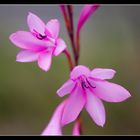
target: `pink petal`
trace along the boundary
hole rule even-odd
[[[17,56],[16,59],[16,61],[21,62],[32,62],[37,60],[38,58],[40,53],[27,50],[22,50],[24,51],[20,51]]]
[[[41,53],[38,59],[38,66],[43,70],[47,72],[50,68],[52,60],[52,53],[50,52],[43,52],[45,53]]]
[[[88,76],[90,73],[89,67],[88,69],[87,67],[80,65],[79,65],[75,67],[72,71],[70,75],[71,79],[76,79],[78,77],[82,75]]]
[[[98,125],[103,127],[105,122],[105,111],[104,106],[101,100],[95,96],[92,92],[88,91],[90,92],[87,92],[87,99],[86,106],[85,106],[87,111],[90,115],[94,122]]]
[[[63,39],[59,38],[58,40],[57,38],[57,44],[56,48],[54,52],[54,55],[57,56],[61,53],[63,52],[61,51],[64,51],[67,46],[66,45]]]
[[[56,39],[57,38],[59,34],[60,26],[59,21],[57,19],[53,19],[51,20],[47,23],[46,28],[51,34],[54,39]]]
[[[36,32],[39,33],[44,36],[45,34],[45,25],[43,21],[37,16],[34,14],[30,12],[29,13],[29,14],[27,18],[27,22],[31,32],[34,33]]]
[[[98,81],[90,80],[90,84],[91,82],[93,86],[94,85],[96,88],[93,89],[94,94],[105,101],[110,102],[121,102],[125,100],[131,96],[129,92],[124,88],[121,86],[120,85],[105,81]]]
[[[69,96],[65,105],[64,110],[62,117],[62,125],[65,125],[75,120],[76,119],[83,108],[85,104],[85,97],[83,93],[82,88],[79,86],[77,86],[75,90],[70,94],[70,98]]]
[[[88,5],[85,5],[81,11],[78,21],[77,30],[78,35],[80,31],[80,30],[89,17],[98,9],[99,5],[98,4],[94,4],[92,5],[86,4]]]
[[[74,125],[72,135],[75,136],[79,136],[80,134],[80,123],[81,122],[77,121],[76,122]]]
[[[63,85],[62,85],[60,89],[57,90],[57,94],[61,97],[62,97],[67,94],[71,93],[72,89],[75,87],[75,83],[71,80],[66,81]]]
[[[93,78],[102,79],[100,80],[108,79],[112,79],[114,76],[116,72],[115,70],[111,69],[110,69],[96,68],[91,71],[91,75]]]
[[[56,108],[55,112],[54,112],[52,117],[49,123],[43,131],[41,135],[43,136],[52,135],[62,135],[61,120],[62,114],[65,104],[66,100],[65,100]]]
[[[52,35],[50,31],[45,27],[45,33],[47,36],[48,37],[52,38]]]
[[[47,47],[44,47],[48,45],[47,42],[43,41],[38,39],[29,32],[23,31],[19,31],[17,32],[16,32],[10,35],[10,39],[12,42],[13,43],[18,47],[23,49],[27,49],[35,51],[37,51],[43,50]]]

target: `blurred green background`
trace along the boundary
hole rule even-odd
[[[33,12],[46,22],[52,18],[56,18],[60,20],[61,26],[60,34],[66,42],[70,51],[71,51],[70,44],[66,29],[64,25],[63,17],[60,11],[59,5],[0,5],[0,135],[39,135],[48,123],[56,107],[66,97],[61,98],[56,95],[56,91],[68,78],[69,71],[67,61],[63,54],[53,58],[53,62],[50,71],[46,73],[40,69],[38,67],[36,63],[19,63],[15,61],[16,55],[20,49],[14,46],[9,40],[9,35],[14,32],[20,30],[28,30],[26,19],[29,12]],[[102,5],[91,17],[82,29],[81,36],[81,50],[80,63],[87,66],[92,69],[97,67],[102,68],[111,68],[117,71],[116,77],[110,81],[120,84],[129,90],[132,96],[127,101],[120,103],[108,103],[104,102],[106,110],[106,123],[104,128],[99,127],[94,124],[85,109],[82,114],[84,135],[129,135],[140,134],[140,17],[139,19],[140,11],[140,6],[132,5]],[[74,5],[74,24],[76,29],[77,20],[81,9],[84,5]],[[64,127],[64,134],[71,135],[71,131],[73,124],[72,123]]]

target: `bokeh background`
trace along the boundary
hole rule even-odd
[[[12,44],[9,40],[9,35],[14,32],[20,30],[28,30],[26,19],[29,12],[33,12],[46,22],[53,18],[59,19],[61,24],[61,30],[60,34],[66,42],[70,51],[71,51],[70,43],[64,23],[62,15],[60,11],[59,5],[0,5],[0,135],[39,135],[48,123],[57,105],[67,97],[61,98],[56,95],[56,90],[69,78],[69,71],[67,61],[63,54],[57,57],[54,57],[51,69],[47,73],[38,68],[37,63],[19,63],[15,61],[16,55],[18,53],[19,49]],[[101,5],[101,7],[92,15],[83,28],[81,32],[81,50],[80,63],[87,66],[92,69],[96,67],[105,68],[111,68],[117,71],[116,77],[110,81],[120,84],[131,92],[132,97],[126,101],[121,103],[105,103],[106,113],[106,123],[103,129],[95,125],[88,114],[85,110],[82,113],[84,135],[136,135],[140,134],[140,17],[139,19],[140,11],[140,6],[136,5]],[[77,20],[83,5],[74,5],[74,24],[76,29]],[[65,135],[71,135],[71,131],[73,124],[72,123],[64,127],[63,131]]]

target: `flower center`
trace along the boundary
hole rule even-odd
[[[39,33],[34,29],[33,30],[34,32],[36,37],[40,40],[42,40],[46,38],[46,35],[43,35]]]
[[[49,40],[52,44],[52,45],[56,45],[56,42],[54,38],[53,40],[53,38],[46,35],[47,34],[43,35],[39,33],[34,29],[33,32],[34,30],[35,35],[37,38],[37,39],[41,40],[45,39]]]
[[[39,33],[35,36],[40,40],[42,40],[46,38],[48,36],[44,35],[44,36]]]
[[[84,90],[88,88],[97,88],[91,84],[88,79],[85,75],[81,75],[83,76],[80,76],[79,75],[78,80],[81,85],[81,86],[83,89]]]

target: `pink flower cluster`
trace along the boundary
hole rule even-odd
[[[121,86],[107,81],[113,78],[116,72],[116,71],[112,69],[100,68],[96,68],[92,70],[85,66],[81,65],[73,66],[71,63],[72,70],[70,74],[69,78],[57,91],[58,96],[62,97],[69,94],[68,98],[63,101],[56,109],[49,123],[43,131],[41,135],[62,135],[62,128],[66,125],[70,123],[75,121],[75,123],[72,131],[72,135],[80,135],[81,131],[81,124],[78,119],[84,107],[94,122],[99,126],[103,127],[105,123],[106,119],[106,115],[104,106],[103,101],[116,103],[117,102],[121,102],[127,99],[131,96],[127,90]],[[60,27],[60,22],[56,19],[52,19],[46,24],[38,17],[34,13],[29,13],[27,18],[27,22],[29,27],[30,32],[24,31],[18,31],[10,35],[10,41],[18,47],[22,49],[17,55],[16,61],[21,62],[30,62],[37,61],[40,68],[45,71],[48,71],[50,68],[53,56],[57,56],[62,53],[66,50],[67,46],[64,40],[59,37]],[[77,24],[76,36],[77,38],[76,42],[77,46],[74,46],[78,57],[79,49],[80,45],[79,44],[80,33],[81,29],[89,17],[98,9],[99,5],[95,4],[96,5],[85,5],[80,14]],[[65,17],[66,25],[68,25],[70,31],[72,26],[73,25],[69,26],[72,17],[68,18],[66,12],[66,7],[62,4],[61,9]],[[69,61],[71,58],[69,53],[67,51],[66,55]],[[71,7],[67,7],[71,10]]]

